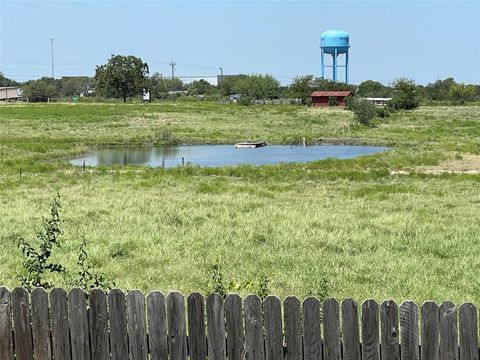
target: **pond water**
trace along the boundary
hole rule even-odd
[[[70,160],[71,165],[83,166],[84,162],[86,166],[133,165],[139,165],[153,167],[174,167],[182,165],[182,157],[185,165],[190,164],[209,167],[227,166],[247,164],[256,165],[272,164],[284,162],[306,162],[329,158],[348,159],[390,150],[385,147],[361,146],[326,145],[301,146],[279,145],[270,145],[258,148],[236,148],[232,145],[192,145],[190,146],[148,147],[122,147],[99,149],[89,153]]]

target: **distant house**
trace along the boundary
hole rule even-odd
[[[0,101],[9,100],[19,100],[22,96],[22,91],[20,87],[16,86],[11,86],[13,87],[0,87]]]
[[[346,97],[353,95],[351,91],[315,91],[311,94],[312,102],[312,106],[319,107],[329,107],[329,99],[332,97],[336,98],[336,103],[337,101],[338,106],[345,107],[345,101]]]

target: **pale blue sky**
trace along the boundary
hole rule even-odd
[[[51,75],[50,38],[54,38],[55,76],[93,75],[96,64],[105,63],[111,54],[137,55],[150,65],[150,71],[170,75],[170,60],[177,62],[177,75],[217,75],[221,66],[226,74],[249,73],[270,73],[286,85],[297,74],[320,74],[320,57],[319,40],[322,32],[329,29],[341,29],[350,33],[350,81],[356,84],[369,78],[388,83],[401,76],[410,77],[423,84],[451,76],[461,82],[480,83],[480,1],[307,1],[198,1],[194,2],[176,1],[14,1],[0,0],[0,71],[9,77],[21,81]]]

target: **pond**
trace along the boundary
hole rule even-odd
[[[391,149],[386,147],[360,146],[332,145],[295,146],[285,145],[270,145],[258,148],[236,148],[232,145],[192,145],[188,146],[148,147],[119,147],[96,150],[70,160],[71,165],[82,166],[85,162],[85,166],[134,165],[139,165],[153,167],[174,167],[182,165],[182,158],[185,165],[190,164],[208,167],[230,166],[247,164],[260,165],[290,162],[306,162],[328,158],[345,159],[382,152]]]

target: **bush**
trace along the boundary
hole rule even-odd
[[[330,107],[334,107],[338,106],[337,98],[334,96],[330,96],[328,100],[328,106]]]
[[[243,106],[248,106],[252,104],[252,100],[254,100],[249,96],[242,95],[237,103]]]
[[[358,123],[366,125],[370,125],[371,120],[377,116],[377,109],[373,104],[366,100],[353,100],[349,105],[349,107],[353,112]]]
[[[417,87],[414,81],[409,79],[404,78],[400,78],[394,82],[393,86],[394,88],[394,92],[392,97],[391,104],[395,109],[403,109],[410,110],[415,108],[419,106],[419,100],[417,91]]]

